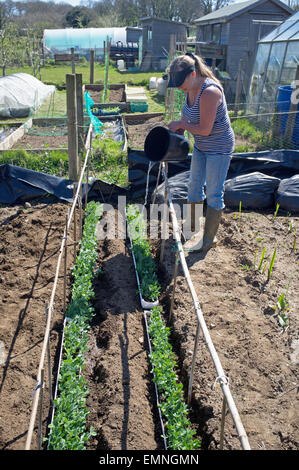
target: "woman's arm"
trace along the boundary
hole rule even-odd
[[[194,135],[199,135],[206,136],[210,135],[212,129],[214,124],[217,110],[218,106],[221,104],[222,98],[222,93],[217,87],[211,86],[203,92],[199,101],[200,115],[200,124],[192,124],[185,119],[183,115],[179,121],[172,121],[168,126],[171,132],[175,132],[179,129],[187,130],[189,132]]]

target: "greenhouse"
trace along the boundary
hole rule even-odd
[[[255,114],[268,113],[274,113],[278,102],[290,102],[290,97],[294,88],[291,83],[296,79],[297,68],[299,64],[299,12],[297,12],[259,41],[252,75],[248,98],[248,111]]]
[[[125,44],[128,42],[135,40],[128,36],[132,35],[131,28],[121,27],[115,27],[111,28],[78,28],[74,29],[70,28],[62,29],[45,29],[43,41],[45,52],[51,54],[51,55],[59,53],[70,53],[71,48],[74,48],[75,53],[84,56],[88,57],[91,49],[95,50],[96,56],[104,55],[104,45],[105,41],[109,41],[113,43],[117,43],[119,42]]]

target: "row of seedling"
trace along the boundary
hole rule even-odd
[[[176,371],[177,365],[169,339],[169,329],[162,318],[162,307],[155,304],[148,313],[148,320],[145,316],[150,343],[150,358],[154,380],[159,396],[158,405],[163,417],[164,427],[162,424],[162,430],[166,429],[166,439],[168,448],[172,450],[191,450],[200,448],[200,441],[194,437],[195,433],[188,418],[188,407],[184,401],[183,386],[179,381]],[[132,253],[136,260],[136,267],[140,281],[141,294],[147,299],[153,301],[158,300],[161,290],[157,277],[155,262],[151,254],[150,245],[147,239],[147,229],[145,221],[137,206],[130,204],[127,208],[128,234],[131,240]]]
[[[92,303],[94,296],[92,283],[96,273],[95,269],[97,258],[97,240],[95,234],[96,225],[102,214],[102,205],[92,201],[87,204],[82,238],[80,242],[80,249],[72,271],[74,279],[71,296],[71,301],[66,312],[66,319],[64,331],[63,354],[58,377],[58,390],[57,397],[54,401],[54,414],[52,422],[49,426],[48,449],[53,450],[84,450],[88,440],[94,433],[93,428],[87,429],[86,420],[88,412],[86,404],[86,398],[88,391],[82,372],[85,366],[85,355],[87,348],[89,324],[94,314]]]

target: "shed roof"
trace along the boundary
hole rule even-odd
[[[189,27],[190,25],[191,24],[181,22],[179,21],[173,21],[168,19],[160,18],[153,16],[149,16],[147,17],[139,18],[139,22],[144,22],[151,21],[155,20],[153,21],[165,22],[182,26]]]
[[[284,3],[279,0],[247,0],[247,1],[231,4],[214,11],[195,20],[194,21],[197,25],[201,24],[205,24],[222,21],[226,22],[235,17],[242,14],[251,9],[266,2],[266,1],[270,1],[275,4],[279,6],[291,14],[295,12]]]

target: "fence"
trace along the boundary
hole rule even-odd
[[[79,241],[77,238],[77,218],[75,210],[77,205],[79,206],[79,240],[82,235],[82,200],[85,196],[85,206],[87,203],[88,177],[89,173],[90,147],[92,132],[92,126],[91,124],[85,142],[86,156],[81,171],[78,183],[74,183],[74,197],[71,209],[66,216],[66,222],[63,236],[60,247],[53,287],[49,303],[45,305],[47,317],[46,326],[37,377],[37,381],[34,391],[32,409],[26,442],[25,450],[30,450],[32,442],[34,427],[38,418],[38,449],[40,450],[42,446],[42,411],[44,395],[44,390],[46,383],[45,375],[46,361],[47,359],[48,379],[48,387],[50,403],[53,407],[52,383],[52,379],[50,357],[50,339],[51,321],[53,316],[55,296],[62,262],[64,259],[64,270],[63,274],[64,292],[64,314],[66,309],[66,300],[67,248],[72,245],[74,249],[74,259]],[[74,231],[73,240],[68,244],[72,221]],[[83,179],[86,171],[86,191],[83,196]]]
[[[186,261],[183,247],[181,241],[181,233],[178,223],[175,210],[172,202],[167,175],[167,163],[162,162],[160,167],[164,180],[165,187],[164,192],[168,205],[173,228],[173,233],[177,248],[176,253],[176,259],[174,271],[174,284],[169,315],[171,319],[173,309],[179,261],[180,263],[189,289],[197,319],[197,327],[194,345],[193,355],[190,373],[188,391],[188,406],[191,401],[193,382],[193,377],[199,341],[200,333],[202,334],[216,370],[216,377],[214,386],[219,383],[223,393],[223,397],[221,421],[220,449],[223,449],[226,409],[228,408],[230,412],[236,428],[241,445],[243,450],[250,450],[250,446],[248,440],[247,435],[242,423],[229,387],[229,379],[225,374],[218,356],[212,341],[202,313],[197,295],[193,285]],[[163,262],[165,243],[165,239],[161,239],[160,263]],[[163,223],[166,223],[166,219],[163,217]],[[161,231],[164,232],[164,226]]]

